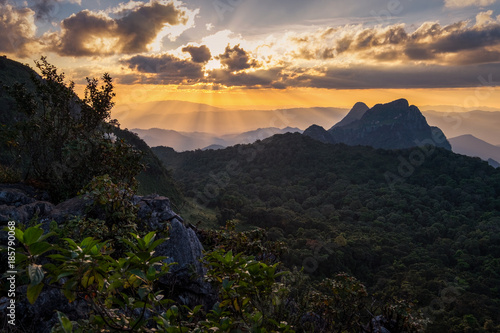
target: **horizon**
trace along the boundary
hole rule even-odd
[[[0,3],[3,14],[0,25],[6,33],[0,38],[0,52],[15,60],[31,64],[42,55],[76,83],[76,90],[80,95],[85,85],[85,77],[101,77],[106,71],[114,78],[117,108],[149,102],[178,100],[209,105],[230,110],[261,110],[295,108],[328,107],[349,109],[360,100],[370,106],[403,98],[425,111],[440,105],[439,111],[448,111],[446,105],[459,112],[473,109],[500,110],[499,77],[500,34],[500,4],[495,0],[451,0],[416,2],[409,0],[392,1],[378,0],[368,3],[353,1],[347,5],[339,1],[326,2],[318,0],[308,2],[277,0],[272,2],[215,0],[211,2],[198,0],[98,1],[60,0],[15,2],[6,0]],[[137,110],[137,116],[147,117],[149,110]]]

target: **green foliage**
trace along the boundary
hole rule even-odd
[[[152,151],[147,144],[134,133],[115,127],[112,132],[119,138],[123,140],[143,154],[140,162],[145,166],[142,172],[137,175],[138,184],[137,193],[143,195],[154,193],[168,197],[175,206],[177,206],[179,211],[184,203],[184,199],[178,188],[177,184],[172,178],[171,174],[163,165],[156,155]]]
[[[275,263],[279,261],[281,257],[288,250],[284,242],[273,241],[269,239],[268,234],[265,230],[259,228],[247,231],[239,232],[236,231],[236,222],[232,220],[227,222],[225,226],[219,230],[208,229],[199,231],[199,236],[206,247],[211,248],[219,248],[236,253],[240,253],[255,257],[259,260],[268,263]]]
[[[210,268],[207,274],[207,278],[219,291],[220,302],[216,304],[208,316],[209,321],[205,324],[209,330],[265,332],[291,332],[292,328],[285,321],[281,321],[279,317],[280,311],[284,304],[288,290],[276,280],[286,272],[278,272],[278,263],[271,266],[240,254],[233,255],[232,251],[215,250],[204,257]]]
[[[421,164],[395,184],[388,184],[385,175],[388,171],[399,176],[402,162],[422,153],[421,148],[391,151],[362,147],[324,144],[297,134],[279,135],[251,145],[241,145],[217,151],[199,151],[179,153],[161,147],[153,149],[181,183],[185,193],[200,204],[219,212],[220,224],[229,219],[238,220],[242,229],[265,228],[270,238],[287,244],[288,250],[281,258],[286,267],[304,267],[314,280],[333,279],[339,272],[346,272],[363,282],[371,293],[413,301],[432,321],[427,328],[429,332],[441,332],[445,328],[459,326],[464,316],[473,315],[481,326],[492,319],[494,328],[500,324],[497,314],[500,303],[500,265],[495,261],[500,255],[500,170],[490,167],[485,162],[436,148],[432,154],[426,155]],[[450,288],[457,291],[452,296],[442,296]]]
[[[307,298],[310,311],[320,316],[324,324],[326,331],[339,332],[354,332],[359,330],[363,323],[361,320],[362,311],[365,307],[365,299],[368,295],[365,287],[356,279],[346,274],[339,274],[333,279],[325,279],[319,283],[317,289],[310,292]],[[319,328],[312,325],[313,330]]]
[[[131,230],[136,232],[136,227],[138,207],[133,202],[133,198],[135,194],[135,187],[130,187],[125,183],[114,183],[112,179],[107,175],[92,178],[91,182],[84,187],[83,191],[84,198],[92,201],[93,205],[91,209],[87,214],[89,216],[94,216],[98,217],[102,216],[109,234],[105,238],[112,236],[115,238],[125,237]]]
[[[116,123],[110,119],[110,111],[113,105],[112,98],[114,97],[112,79],[106,74],[102,75],[103,85],[99,88],[97,79],[87,79],[88,84],[85,90],[85,98],[81,101],[74,92],[74,83],[65,84],[65,74],[59,74],[55,67],[47,62],[44,56],[36,64],[41,73],[41,77],[32,74],[32,91],[24,85],[17,83],[7,88],[15,103],[17,111],[21,116],[9,140],[24,158],[20,166],[27,179],[37,182],[48,189],[54,199],[60,200],[73,196],[95,176],[108,174],[117,181],[132,183],[136,174],[143,168],[139,162],[141,155],[122,140],[113,143],[110,135]]]
[[[16,228],[16,237],[23,248],[18,249],[16,257],[21,274],[30,278],[26,295],[31,304],[35,303],[43,288],[59,287],[70,302],[80,299],[87,301],[92,308],[93,312],[89,320],[83,320],[73,325],[62,312],[58,314],[59,326],[55,331],[71,332],[74,326],[78,326],[78,332],[117,330],[147,331],[146,324],[162,317],[164,312],[158,311],[173,302],[164,298],[163,294],[155,288],[158,279],[168,273],[170,264],[161,263],[166,257],[154,257],[154,251],[165,239],[155,240],[155,232],[149,233],[142,238],[135,234],[131,234],[132,241],[123,240],[130,250],[124,257],[113,258],[113,250],[107,242],[101,242],[89,236],[78,243],[69,238],[62,239],[66,244],[51,244],[45,241],[52,233],[44,235],[41,227],[37,226],[22,231]],[[52,250],[46,257],[43,265],[39,264],[42,253]],[[146,311],[154,313],[153,318],[146,319],[145,315]]]

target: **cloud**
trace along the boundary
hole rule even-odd
[[[209,61],[212,58],[211,53],[209,49],[206,45],[202,45],[198,47],[192,45],[188,45],[188,46],[182,48],[183,53],[184,52],[188,52],[191,56],[193,62],[200,63],[205,63]]]
[[[251,88],[249,87],[270,88],[282,88],[282,86],[278,84],[282,68],[273,68],[271,69],[262,69],[247,73],[248,72],[234,72],[224,69],[217,69],[210,72],[209,78],[212,82],[229,87],[234,86]]]
[[[162,54],[164,55],[150,56],[145,56],[141,55],[135,56],[129,59],[121,60],[122,64],[125,64],[128,68],[140,73],[145,74],[141,77],[142,83],[169,84],[178,84],[182,83],[187,84],[192,84],[200,82],[200,80],[204,78],[204,74],[202,70],[203,66],[201,64],[186,60],[181,59],[169,54]]]
[[[287,32],[279,36],[271,36],[263,40],[246,41],[239,35],[240,42],[227,43],[227,39],[217,38],[218,44],[203,41],[202,45],[185,45],[167,54],[144,57],[134,57],[124,62],[133,73],[123,78],[123,82],[176,83],[186,86],[216,85],[220,87],[269,88],[281,89],[289,87],[310,87],[334,89],[471,87],[479,85],[478,76],[488,77],[489,73],[496,73],[500,68],[500,18],[493,15],[493,11],[486,11],[478,14],[475,22],[463,21],[442,25],[437,22],[425,22],[418,26],[407,27],[403,24],[369,27],[359,24],[333,28],[329,27],[299,33]],[[229,30],[223,36],[232,36]]]
[[[250,56],[244,49],[240,48],[239,43],[232,48],[228,45],[226,48],[224,53],[219,55],[216,59],[219,59],[221,64],[226,67],[231,71],[239,71],[251,68],[258,67],[258,62],[250,57]]]
[[[36,27],[34,22],[35,12],[28,8],[15,8],[4,1],[0,3],[0,51],[7,53],[11,53],[23,57],[28,56],[32,48],[37,48],[37,43],[35,40]]]
[[[121,11],[123,16],[119,18],[113,18],[103,12],[98,13],[86,10],[74,14],[62,21],[60,34],[50,34],[45,37],[53,44],[52,50],[63,56],[91,56],[108,55],[117,53],[128,54],[141,53],[149,50],[149,46],[154,43],[156,39],[164,35],[164,31],[170,27],[184,25],[188,22],[188,10],[177,6],[172,2],[162,2],[151,0],[151,3],[133,3],[136,5]]]
[[[61,2],[67,2],[76,4],[81,5],[81,0],[33,0],[34,4],[31,7],[32,10],[34,10],[36,14],[35,18],[38,20],[42,20],[53,21],[54,19],[61,10]]]
[[[482,7],[491,5],[497,2],[497,0],[445,0],[445,7],[452,8],[462,8],[466,7],[475,6]]]
[[[475,24],[462,21],[443,26],[436,22],[425,22],[415,29],[409,29],[403,24],[397,24],[384,27],[365,27],[361,25],[348,25],[332,31],[329,27],[310,33],[288,34],[285,42],[278,43],[282,49],[279,53],[283,54],[282,59],[288,62],[296,62],[302,60],[308,61],[314,66],[315,61],[318,67],[321,63],[334,64],[342,66],[357,64],[373,64],[380,63],[403,64],[407,63],[437,65],[470,64],[494,61],[492,57],[500,48],[500,16],[495,18],[491,10],[477,15]],[[470,50],[480,50],[490,56],[470,57]]]
[[[379,66],[359,66],[344,68],[332,67],[327,69],[322,73],[316,75],[304,74],[286,77],[281,82],[289,87],[308,87],[334,89],[368,89],[415,88],[445,88],[472,87],[482,85],[477,77],[482,77],[486,80],[490,77],[491,73],[498,73],[500,69],[500,63],[480,66],[463,66],[458,71],[456,67],[446,66],[400,66],[394,67],[389,70]]]

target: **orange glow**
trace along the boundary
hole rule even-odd
[[[219,90],[197,89],[180,89],[176,86],[148,85],[117,85],[115,90],[117,94],[116,104],[121,106],[129,104],[135,104],[155,101],[176,100],[205,104],[230,110],[258,110],[284,108],[311,107],[338,107],[349,108],[357,102],[361,101],[370,106],[380,103],[384,103],[401,98],[407,98],[410,103],[419,107],[437,105],[452,105],[465,110],[484,107],[500,109],[500,87],[432,89],[377,89],[355,90],[335,90],[311,88],[290,88],[282,90],[272,89],[231,89]]]

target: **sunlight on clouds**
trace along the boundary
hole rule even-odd
[[[230,30],[223,30],[217,32],[214,34],[202,38],[201,43],[207,46],[210,50],[213,55],[223,54],[227,45],[234,45],[243,43],[247,42],[240,36],[242,35],[237,35]]]
[[[94,36],[91,38],[87,39],[87,41],[83,43],[84,47],[92,52],[100,53],[105,54],[113,54],[116,46],[119,41],[119,37],[102,37]]]

